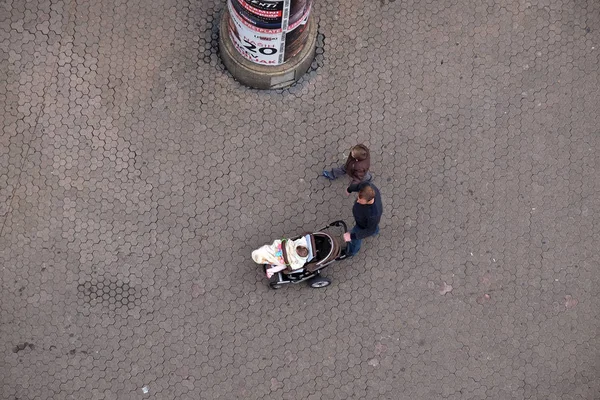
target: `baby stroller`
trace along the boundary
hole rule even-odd
[[[293,270],[288,267],[284,270],[276,273],[269,279],[269,284],[272,289],[278,289],[287,284],[297,284],[305,281],[313,288],[321,288],[331,285],[331,280],[320,275],[322,270],[334,262],[347,258],[342,252],[340,244],[336,238],[326,231],[332,227],[339,227],[343,229],[343,232],[347,232],[347,226],[344,221],[338,220],[330,224],[318,231],[304,236],[309,236],[309,250],[314,257],[301,268]],[[263,264],[263,268],[266,274],[269,265],[268,264]],[[296,240],[302,236],[298,236],[290,240]]]

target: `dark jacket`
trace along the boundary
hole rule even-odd
[[[374,185],[370,183],[361,183],[354,191],[360,191],[364,186],[369,185],[375,190],[375,200],[373,204],[368,204],[364,205],[357,202],[354,205],[352,210],[356,225],[355,230],[356,232],[351,234],[351,239],[363,239],[372,235],[376,232],[378,226],[383,212],[381,197],[379,189]]]
[[[367,157],[363,160],[355,160],[350,153],[347,160],[345,164],[345,169],[346,173],[352,180],[352,184],[357,184],[364,180],[365,176],[369,170],[370,166],[370,153],[367,147],[362,145],[358,145],[366,149]]]

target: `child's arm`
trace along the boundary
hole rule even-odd
[[[358,192],[364,187],[370,183],[367,182],[362,182],[364,183],[356,184],[352,184],[346,188],[347,193]]]

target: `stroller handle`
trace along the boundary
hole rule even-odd
[[[342,220],[338,220],[329,224],[327,227],[331,227],[334,226],[339,227],[343,227],[344,232],[347,232],[348,230],[347,224]]]

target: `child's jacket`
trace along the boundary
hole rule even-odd
[[[352,184],[356,184],[363,181],[370,167],[370,153],[367,147],[363,145],[358,145],[366,150],[367,155],[365,159],[360,161],[353,158],[351,154],[349,155],[347,160],[345,164],[345,169],[346,173],[352,180]]]

